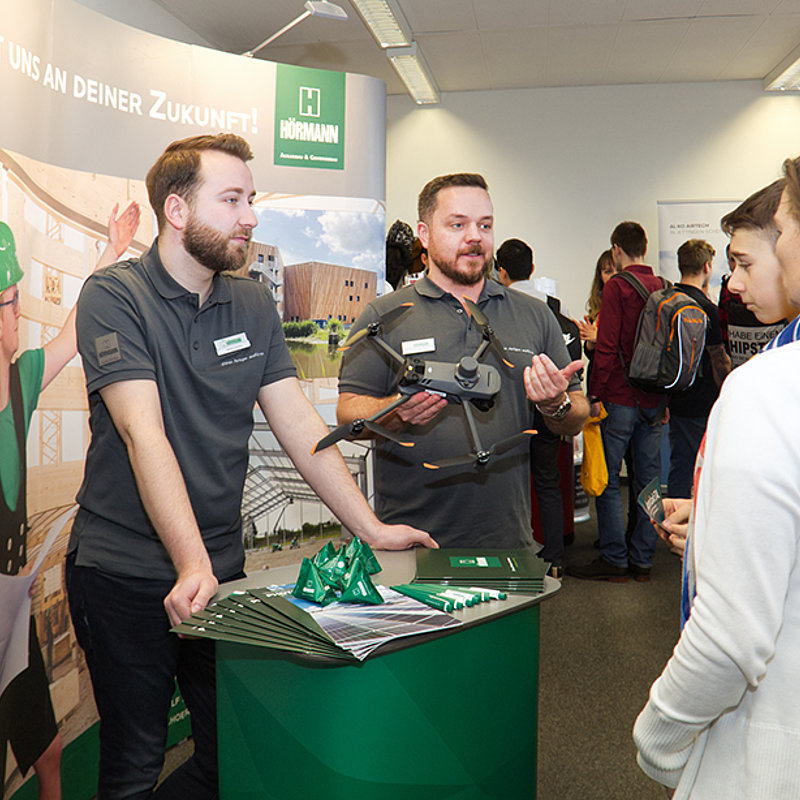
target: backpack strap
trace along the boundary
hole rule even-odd
[[[614,274],[612,278],[618,277],[623,279],[636,290],[643,300],[646,302],[651,293],[645,286],[641,280],[633,273],[627,270],[622,271]],[[666,288],[672,284],[661,276],[657,276],[661,282],[662,288]]]
[[[611,276],[611,279],[618,278],[624,279],[628,284],[634,288],[646,304],[651,293],[638,276],[627,270],[623,270]],[[629,364],[625,362],[621,346],[618,346],[618,356],[627,381],[627,377]],[[661,276],[657,276],[661,283],[661,288],[666,288],[672,284]],[[640,408],[639,410],[640,415],[644,418]]]

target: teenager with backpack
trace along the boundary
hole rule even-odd
[[[632,360],[639,318],[645,304],[637,289],[619,276],[614,276],[604,285],[602,306],[599,316],[594,362],[589,380],[589,394],[592,401],[592,416],[598,415],[601,400],[609,416],[602,423],[602,436],[609,476],[608,486],[596,500],[600,545],[600,556],[588,564],[567,566],[566,574],[576,578],[625,582],[630,574],[638,581],[649,580],[656,537],[655,531],[641,510],[627,545],[619,475],[624,454],[630,443],[633,452],[635,480],[629,491],[637,493],[655,477],[660,475],[660,446],[663,411],[662,395],[635,388],[629,383],[624,365]],[[650,293],[662,288],[662,282],[643,261],[647,248],[647,239],[644,229],[637,222],[627,221],[619,224],[611,234],[612,256],[621,273],[631,272]]]
[[[694,382],[684,390],[671,396],[669,401],[671,450],[668,492],[669,497],[685,497],[690,496],[694,463],[712,407],[718,396],[720,388],[732,365],[722,338],[717,307],[707,295],[707,291],[715,250],[707,241],[700,239],[689,239],[678,248],[677,255],[681,279],[674,287],[689,296],[705,312],[709,323],[699,369]]]

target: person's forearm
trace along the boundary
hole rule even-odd
[[[397,399],[399,394],[388,397],[378,397],[344,392],[340,394],[337,409],[337,420],[339,424],[349,423],[357,419],[367,419]],[[391,431],[400,431],[406,424],[400,419],[395,410],[377,420],[379,424]],[[358,438],[371,438],[375,436],[365,428]]]
[[[77,353],[76,316],[76,306],[72,307],[59,333],[44,346],[45,356],[45,363],[41,390],[44,390]],[[136,214],[136,225],[129,223],[128,229],[121,233],[121,238],[116,245],[109,239],[95,266],[93,272],[115,263],[127,248],[138,224],[138,210]],[[112,211],[112,220],[114,215]]]
[[[260,403],[274,433],[302,476],[333,513],[355,534],[373,545],[378,521],[355,482],[337,447],[333,446],[312,454],[313,445],[329,433],[327,426],[307,399],[298,384],[293,380],[280,387],[281,395],[273,396],[261,390]],[[362,413],[369,415],[370,408],[378,408],[388,404],[379,398],[364,397],[365,402],[352,418],[357,418]]]
[[[100,390],[102,399],[126,448],[142,504],[177,573],[175,584],[163,601],[171,624],[176,624],[207,604],[217,589],[217,581],[194,514],[181,470],[163,426],[158,388],[155,382],[147,380],[132,380],[109,384]]]
[[[156,430],[138,431],[132,437],[125,437],[130,461],[143,505],[179,576],[194,571],[211,571],[211,562],[201,536],[178,463],[171,446],[163,432]]]

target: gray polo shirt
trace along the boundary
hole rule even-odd
[[[532,544],[528,446],[525,442],[513,450],[493,458],[486,467],[463,466],[433,471],[423,468],[422,463],[467,453],[472,449],[463,411],[458,405],[449,405],[434,421],[425,426],[406,426],[402,436],[416,445],[407,449],[379,437],[376,441],[376,510],[379,518],[386,523],[406,523],[430,532],[442,546],[522,547]],[[481,360],[497,368],[503,381],[493,408],[486,413],[473,408],[481,444],[485,448],[533,425],[533,408],[524,391],[523,372],[534,354],[545,353],[561,368],[570,362],[559,326],[545,303],[518,292],[510,292],[497,282],[486,280],[477,304],[490,320],[515,368],[505,367],[490,348]],[[475,352],[482,339],[479,331],[458,300],[425,277],[415,284],[373,301],[352,328],[355,332],[404,302],[413,301],[413,308],[386,324],[382,337],[399,353],[411,349],[429,360],[454,362]],[[396,391],[397,367],[375,346],[366,341],[344,354],[339,383],[339,391],[387,397]],[[581,388],[576,377],[570,384],[570,391]]]
[[[215,276],[211,294],[200,309],[197,296],[175,282],[163,267],[155,243],[141,259],[119,263],[92,275],[85,283],[77,304],[78,345],[86,375],[90,409],[91,440],[87,456],[84,479],[77,498],[81,508],[73,526],[69,550],[77,550],[76,563],[121,575],[173,580],[175,570],[143,508],[125,448],[98,390],[118,381],[149,379],[157,383],[166,434],[177,458],[200,529],[218,579],[237,574],[244,564],[240,528],[240,510],[254,407],[260,387],[296,374],[282,331],[281,322],[267,287],[252,280],[224,275]]]

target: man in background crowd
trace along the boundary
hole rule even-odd
[[[608,280],[603,290],[603,300],[599,318],[594,362],[589,380],[589,393],[592,400],[592,416],[598,415],[601,400],[608,414],[601,427],[608,472],[608,486],[596,500],[599,534],[600,556],[587,564],[567,566],[566,573],[576,578],[625,582],[630,574],[638,581],[649,581],[656,536],[653,527],[642,511],[638,510],[636,523],[628,545],[620,486],[620,472],[626,449],[631,446],[634,465],[634,482],[628,489],[637,495],[653,478],[660,475],[660,444],[663,409],[661,395],[641,391],[628,383],[623,365],[631,362],[639,317],[645,302],[633,286],[617,274]],[[644,229],[637,222],[627,221],[619,224],[611,234],[612,257],[619,270],[632,272],[651,292],[661,287],[661,281],[643,261],[647,248],[647,238]]]
[[[701,239],[692,239],[683,243],[677,250],[678,263],[681,279],[675,286],[694,300],[708,316],[708,323],[704,352],[693,384],[683,391],[669,396],[669,431],[671,452],[667,494],[671,497],[690,497],[695,459],[706,428],[709,413],[718,396],[722,382],[730,370],[730,361],[722,338],[717,307],[708,297],[708,286],[713,267],[714,249],[709,243]]]
[[[537,501],[543,546],[539,554],[541,558],[551,564],[550,575],[560,580],[563,575],[564,553],[564,500],[560,487],[559,453],[562,437],[551,433],[538,409],[535,413],[534,426],[538,432],[531,440],[530,446],[532,482]],[[581,355],[580,338],[577,324],[559,312],[560,304],[558,300],[536,289],[531,277],[535,269],[532,248],[520,239],[508,239],[496,251],[495,266],[500,282],[506,287],[522,292],[547,304],[559,324],[571,359],[579,359]]]

